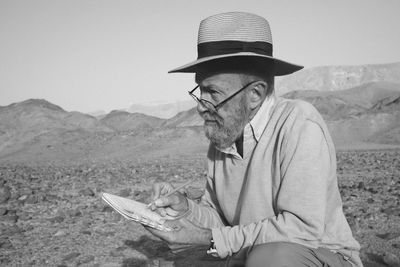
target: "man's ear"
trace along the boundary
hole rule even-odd
[[[257,108],[262,102],[265,98],[266,93],[268,88],[268,84],[266,82],[262,81],[257,81],[259,82],[254,83],[249,94],[249,105],[252,110]]]

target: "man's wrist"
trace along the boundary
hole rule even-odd
[[[206,253],[209,255],[216,257],[218,257],[218,252],[216,248],[215,242],[214,241],[212,237],[210,240],[210,245]]]

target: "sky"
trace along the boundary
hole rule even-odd
[[[223,12],[244,11],[261,15],[269,21],[273,35],[274,56],[309,68],[317,66],[379,64],[400,61],[400,15],[400,1],[396,0],[256,0],[237,1],[229,0],[205,0],[199,1],[177,0],[0,0],[0,107],[31,98],[45,99],[69,111],[93,112],[99,110],[109,111],[126,108],[132,104],[166,103],[191,100],[187,91],[195,86],[193,74],[166,74],[169,70],[192,61],[197,57],[197,34],[199,22],[208,16]]]

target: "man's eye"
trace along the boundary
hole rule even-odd
[[[208,94],[212,96],[215,95],[217,95],[219,92],[215,90],[208,88],[200,88],[201,93],[204,94]]]
[[[210,94],[212,100],[215,102],[218,100],[218,93],[216,92]]]

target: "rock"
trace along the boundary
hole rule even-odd
[[[366,190],[374,194],[377,194],[378,192],[378,190],[376,188],[372,187],[368,187]]]
[[[0,188],[0,204],[6,203],[10,198],[11,196],[11,191],[9,187],[7,186],[3,186],[1,187]]]
[[[17,199],[19,200],[17,201],[26,201],[24,200],[28,199],[28,195],[23,195]]]
[[[3,238],[1,239],[0,240],[0,248],[3,249],[8,250],[6,249],[10,250],[13,250],[14,248],[11,242],[8,238]]]
[[[359,223],[356,217],[352,216],[349,216],[348,219],[347,218],[350,227],[353,232],[358,232],[360,228]]]
[[[167,267],[175,267],[175,265],[174,261],[170,261],[164,260],[161,259],[160,261],[160,265],[158,266]]]
[[[376,234],[376,236],[383,239],[388,240],[394,239],[400,236],[400,233],[393,232],[389,232],[389,233],[380,234]]]
[[[78,265],[88,263],[94,261],[95,257],[92,255],[85,255],[87,256],[83,256],[80,260],[79,258]]]
[[[8,227],[2,231],[2,235],[3,234],[7,236],[11,236],[16,234],[20,234],[24,231],[21,228],[16,225],[13,225]]]
[[[77,217],[82,216],[82,214],[79,208],[75,208],[77,209],[71,209],[66,212],[70,217]]]
[[[65,217],[61,215],[58,215],[54,217],[49,219],[50,222],[55,223],[60,223],[64,221],[65,219]]]
[[[15,210],[7,210],[7,215],[16,215],[17,211]]]
[[[400,261],[399,257],[391,253],[387,252],[383,255],[383,262],[390,267],[400,267]]]
[[[119,195],[119,196],[124,197],[129,197],[132,191],[131,188],[127,188],[120,190]]]
[[[58,237],[67,235],[67,233],[63,230],[58,230],[54,235],[54,236]]]
[[[160,261],[158,259],[152,260],[148,260],[133,258],[126,258],[128,259],[124,259],[121,266],[131,266],[156,267],[160,267],[164,265],[160,265]],[[114,267],[113,265],[112,267]]]
[[[370,260],[376,263],[383,263],[383,256],[375,253],[366,253],[366,255],[368,258]]]
[[[361,181],[361,183],[360,181],[357,187],[359,189],[363,189],[361,190],[365,189],[365,183]]]
[[[28,225],[25,227],[25,231],[27,232],[32,231],[35,227],[32,225]]]
[[[121,251],[117,249],[115,250],[110,251],[109,255],[113,257],[120,257],[124,256],[123,251]]]
[[[393,242],[392,247],[399,249],[400,249],[400,243],[394,243]]]
[[[36,195],[30,195],[25,201],[26,204],[35,204],[39,202],[38,196]]]
[[[103,236],[114,236],[115,234],[115,232],[113,231],[108,231],[100,229],[96,229],[95,232],[95,233],[100,235]]]
[[[20,190],[19,189],[19,194],[20,196],[25,195],[30,195],[34,193],[32,189],[30,188],[24,188]]]
[[[90,235],[92,234],[91,231],[87,230],[83,230],[79,233],[83,234]]]
[[[85,196],[95,196],[95,194],[93,190],[89,188],[86,188],[79,191],[79,193],[80,195]]]
[[[5,256],[1,256],[3,257],[0,257],[0,266],[10,266],[11,260],[11,259]]]
[[[114,267],[129,266],[146,266],[144,265],[130,265],[122,264],[122,266],[120,262],[105,262],[100,265],[103,267]]]
[[[106,205],[104,207],[103,205],[102,212],[112,212],[113,210],[110,206]]]
[[[374,203],[374,199],[370,198],[368,198],[367,201],[367,203],[371,204]]]
[[[3,207],[0,207],[0,216],[2,216],[6,214],[7,213],[7,209]]]
[[[24,221],[26,221],[32,219],[31,213],[27,212],[21,212],[18,216],[19,218],[17,219]]]
[[[69,261],[74,259],[81,255],[81,253],[77,252],[74,252],[70,253],[66,255],[61,259],[64,261]]]
[[[143,192],[139,190],[135,190],[133,194],[135,198],[139,197],[142,193]]]
[[[13,224],[17,222],[18,218],[18,216],[16,215],[10,215],[8,214],[0,217],[0,222],[9,223]]]

